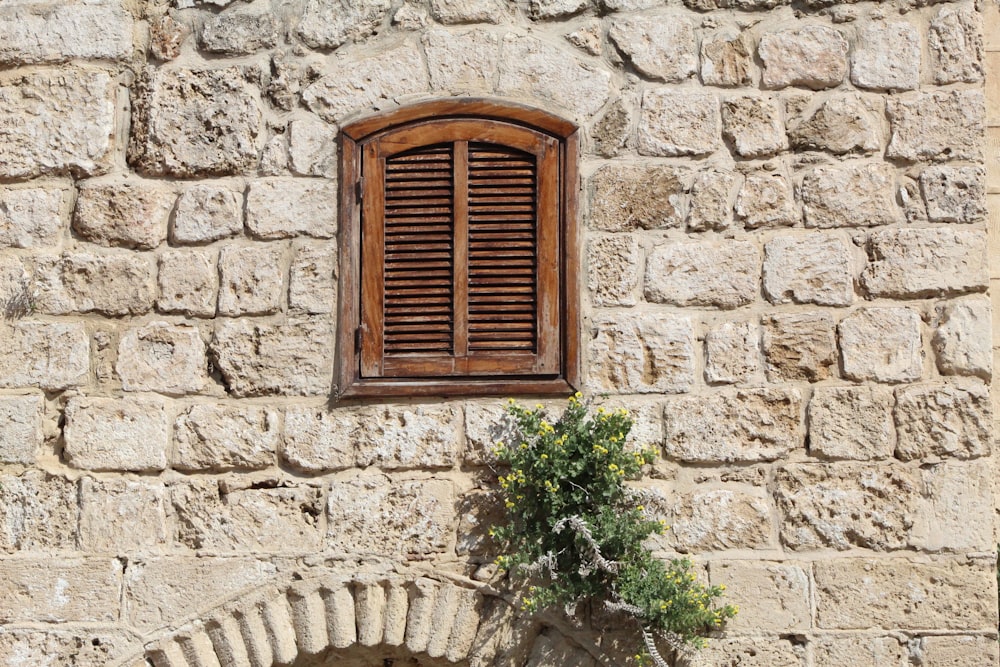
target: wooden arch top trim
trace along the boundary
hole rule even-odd
[[[359,142],[381,132],[398,126],[430,119],[456,118],[470,116],[482,119],[493,119],[517,123],[548,133],[562,140],[573,135],[580,128],[572,122],[548,112],[516,103],[482,98],[453,98],[419,103],[361,119],[342,127],[343,134],[353,140]]]

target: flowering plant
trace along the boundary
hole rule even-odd
[[[508,521],[490,531],[507,552],[496,560],[499,566],[532,583],[521,596],[522,610],[531,611],[558,603],[572,613],[577,603],[586,599],[602,599],[608,608],[628,614],[638,622],[646,647],[636,659],[665,667],[654,640],[659,636],[676,649],[703,646],[705,633],[718,628],[738,611],[735,606],[714,604],[726,587],[699,584],[690,559],[659,560],[642,544],[647,537],[667,531],[666,523],[651,519],[624,482],[638,477],[644,465],[654,460],[655,449],[630,450],[624,445],[633,422],[625,409],[610,412],[598,407],[593,418],[577,393],[559,419],[550,424],[541,405],[529,410],[511,401],[507,408],[511,419],[505,440],[497,441],[494,454],[511,468],[499,477]]]

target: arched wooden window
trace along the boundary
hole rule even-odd
[[[421,104],[353,123],[343,129],[341,144],[341,274],[338,365],[340,396],[457,395],[570,392],[576,378],[578,340],[576,195],[578,186],[576,126],[539,110],[482,100],[462,99]]]

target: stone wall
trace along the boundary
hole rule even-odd
[[[1000,15],[992,2],[779,0],[262,0],[20,0],[0,5],[0,528],[0,662],[7,666],[318,666],[320,654],[344,665],[417,664],[615,665],[633,652],[635,635],[596,609],[583,628],[559,618],[518,619],[490,584],[492,552],[485,530],[497,515],[488,451],[501,399],[332,405],[337,290],[337,132],[345,122],[411,102],[468,94],[538,106],[582,126],[583,393],[598,402],[634,410],[637,442],[659,443],[664,454],[640,489],[647,509],[673,526],[654,549],[697,556],[707,580],[726,583],[742,613],[692,664],[785,667],[993,665],[997,662],[992,374],[990,282],[1000,280],[996,226],[988,236],[987,199],[1000,199],[1000,88],[984,93],[984,67],[1000,73]]]

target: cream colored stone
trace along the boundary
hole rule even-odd
[[[723,135],[738,156],[744,158],[761,158],[770,156],[787,149],[788,145],[782,115],[777,102],[771,98],[752,95],[729,98],[723,102],[721,115]]]
[[[174,449],[171,459],[173,468],[190,471],[214,471],[234,469],[264,469],[274,465],[280,433],[278,413],[275,409],[258,406],[240,406],[225,404],[198,404],[190,407],[180,415],[174,425]]]
[[[958,90],[914,93],[888,98],[887,108],[891,129],[891,137],[886,153],[887,157],[915,161],[929,161],[965,160],[980,162],[983,157],[982,149],[985,130],[984,99],[982,90]]]
[[[830,367],[835,365],[836,355],[835,324],[832,315],[821,311],[780,313],[763,317],[762,326],[763,332],[762,343],[768,379],[773,383],[803,380],[813,382],[825,380],[830,376]]]
[[[912,542],[916,548],[926,551],[984,552],[993,550],[995,545],[991,526],[986,522],[971,519],[988,514],[993,506],[992,481],[993,475],[991,463],[987,458],[970,462],[949,461],[921,467],[923,494],[922,502],[912,511],[914,522]]]
[[[854,273],[850,245],[840,236],[809,234],[811,235],[781,236],[775,237],[765,245],[763,272],[763,285],[765,296],[773,303],[811,303],[828,306],[849,306],[854,300]]]
[[[345,469],[355,466],[357,446],[354,430],[357,426],[354,413],[346,410],[329,410],[299,406],[290,406],[285,412],[284,431],[281,448],[282,461],[294,469],[308,473],[314,473]]]
[[[752,173],[745,178],[736,200],[735,211],[737,219],[741,221],[748,230],[764,227],[791,226],[797,223],[800,217],[795,208],[794,198],[791,184],[785,176],[780,174]]]
[[[596,19],[591,19],[578,28],[563,36],[569,43],[591,55],[598,56],[602,53],[603,39],[603,25]]]
[[[44,397],[38,393],[28,395],[0,396],[0,463],[32,465],[43,442],[42,418],[45,405]]]
[[[802,86],[815,89],[821,89],[837,86],[843,81],[847,72],[847,60],[848,42],[839,30],[821,25],[807,25],[800,28],[783,30],[762,35],[758,49],[758,54],[763,64],[763,84],[771,89],[789,86]]]
[[[902,213],[896,202],[896,172],[890,165],[875,163],[848,164],[836,167],[817,167],[805,173],[800,190],[806,226],[822,228],[871,226],[897,223],[902,222]]]
[[[720,243],[710,242],[661,245],[654,249],[647,259],[644,282],[646,299],[652,302],[688,306],[712,306],[725,309],[731,309],[753,302],[759,291],[760,269],[759,251],[754,244],[744,241],[727,241]]]
[[[465,404],[465,437],[466,447],[464,461],[475,465],[492,464],[497,461],[492,451],[497,441],[504,439],[511,418],[507,415],[506,407],[502,402],[496,401],[470,402]]]
[[[133,27],[132,17],[121,2],[104,2],[96,3],[67,1],[59,3],[40,3],[34,4],[14,2],[0,10],[0,64],[15,65],[64,62],[72,59],[83,60],[124,60],[132,53]]]
[[[919,33],[912,24],[904,21],[880,21],[863,25],[859,30],[852,57],[851,80],[858,87],[880,90],[912,90],[918,88],[921,62],[921,48]]]
[[[815,387],[809,406],[809,453],[832,459],[869,460],[891,458],[895,447],[895,431],[892,417],[893,399],[892,391],[886,387],[869,385],[853,387]]]
[[[96,628],[84,630],[79,628],[66,630],[4,628],[0,633],[0,663],[14,667],[28,666],[39,667],[102,667],[129,654],[136,649],[134,637],[127,632]]]
[[[665,533],[664,538],[669,547],[683,553],[699,553],[732,549],[764,549],[772,543],[771,533],[772,529],[769,503],[763,490],[744,488],[701,489],[687,493],[678,493],[666,517],[670,529]]]
[[[152,57],[164,61],[174,60],[180,56],[182,45],[190,32],[190,28],[186,24],[178,22],[168,14],[164,14],[156,20],[151,22],[149,28],[149,52]]]
[[[720,171],[703,171],[696,175],[692,186],[687,221],[688,231],[703,231],[710,230],[721,231],[729,228],[731,224],[735,192],[740,181],[739,177],[732,172]]]
[[[158,290],[156,309],[163,313],[178,313],[198,317],[211,317],[215,315],[219,287],[218,267],[218,256],[215,250],[184,249],[163,252],[159,257],[157,280]]]
[[[96,312],[113,316],[143,314],[151,309],[156,295],[152,257],[119,251],[106,253],[68,252],[58,255],[38,256],[35,266],[36,303],[39,311],[51,314],[62,314]]]
[[[250,246],[227,246],[222,248],[219,255],[219,291],[218,314],[231,316],[271,314],[280,310],[284,290],[283,247],[277,244],[257,244]]]
[[[992,329],[991,325],[992,317],[990,301],[982,297],[970,297],[965,299],[939,304],[936,308],[939,322],[932,341],[939,371],[944,375],[975,375],[989,382],[992,375]]]
[[[921,664],[945,667],[969,667],[973,665],[986,667],[997,663],[1000,658],[997,641],[988,636],[949,635],[951,636],[923,636],[911,648],[911,653],[916,655]]]
[[[500,40],[496,34],[482,30],[455,33],[441,29],[433,29],[426,32],[422,40],[429,67],[431,84],[434,89],[456,92],[492,91],[498,74],[500,47]]]
[[[297,33],[307,45],[314,48],[327,49],[334,49],[349,41],[361,39],[375,33],[390,9],[389,0],[309,0],[302,14],[301,20],[297,28]]]
[[[332,313],[337,303],[336,267],[337,263],[337,248],[335,242],[317,243],[297,242],[294,247],[289,277],[288,302],[290,311],[314,314]]]
[[[980,384],[959,385],[928,383],[902,387],[896,390],[895,420],[898,437],[896,456],[904,461],[932,457],[950,457],[965,459],[990,455],[992,412],[987,388]]]
[[[247,227],[251,234],[261,239],[277,239],[303,235],[319,238],[332,238],[338,228],[336,211],[337,197],[335,184],[328,180],[312,179],[259,179],[251,182],[247,192],[246,208],[247,214]]]
[[[116,370],[121,379],[124,391],[152,391],[177,395],[199,391],[207,381],[207,363],[205,345],[197,329],[189,326],[177,326],[161,321],[154,321],[138,327],[128,329],[122,336],[119,346]]]
[[[78,530],[77,484],[72,480],[38,470],[29,470],[19,475],[7,474],[0,475],[0,549],[9,553],[38,552],[54,549],[63,550],[73,550],[77,547]]]
[[[645,13],[614,19],[609,26],[608,36],[635,67],[641,75],[655,80],[677,83],[692,77],[698,70],[697,47],[692,23],[684,17],[673,14]]]
[[[591,228],[606,231],[631,231],[638,228],[653,229],[676,227],[682,223],[686,171],[669,167],[608,164],[600,168],[590,179],[590,213],[588,221]]]
[[[590,6],[589,0],[531,0],[529,4],[529,14],[533,19],[540,20],[566,17],[576,14],[584,10]]]
[[[98,557],[61,557],[55,560],[50,556],[27,557],[0,559],[0,579],[6,583],[0,589],[0,620],[5,624],[23,622],[65,623],[70,622],[113,623],[119,618],[123,565],[118,559]]]
[[[99,479],[85,477],[80,480],[80,545],[86,551],[124,555],[161,548],[167,541],[165,501],[165,487],[161,482],[131,479]]]
[[[0,187],[0,247],[29,248],[37,248],[57,245],[66,227],[65,205],[69,198],[69,190],[63,187],[42,187],[18,188]]]
[[[828,667],[909,667],[907,647],[897,637],[875,636],[868,634],[839,634],[817,637],[814,642],[814,659],[818,665]]]
[[[721,121],[718,98],[714,93],[666,88],[653,88],[643,92],[638,130],[638,151],[641,155],[656,156],[681,156],[710,154],[721,148]]]
[[[602,117],[594,124],[590,135],[595,153],[603,157],[610,158],[619,155],[631,138],[633,107],[631,103],[619,99],[614,101]]]
[[[29,387],[55,391],[79,386],[87,383],[90,367],[90,341],[83,324],[78,322],[69,323],[23,321],[0,326],[0,387]]]
[[[710,581],[713,585],[726,585],[725,603],[737,605],[740,610],[736,617],[726,622],[726,630],[733,632],[800,632],[809,630],[811,625],[811,600],[809,564],[797,562],[778,562],[714,561],[709,564]]]
[[[677,667],[713,667],[717,665],[734,664],[744,667],[802,667],[806,665],[805,651],[803,647],[786,639],[765,637],[761,638],[729,638],[710,640],[706,649],[681,657]]]
[[[872,154],[882,147],[881,111],[876,102],[866,99],[855,93],[847,93],[814,101],[799,115],[791,117],[788,122],[788,134],[792,147],[800,149],[825,151],[838,155],[851,153]]]
[[[227,189],[210,186],[194,186],[182,193],[178,199],[170,236],[172,242],[181,244],[194,243],[206,243],[239,234],[243,228],[243,220],[242,203],[237,193]]]
[[[937,166],[924,169],[920,175],[921,192],[927,207],[928,219],[934,222],[950,222],[967,223],[980,222],[987,217],[986,198],[986,171],[981,167],[961,167]]]
[[[589,358],[587,386],[595,392],[626,393],[672,393],[688,391],[694,379],[694,337],[691,320],[685,317],[668,317],[650,314],[628,315],[607,313],[594,317],[591,326],[592,332],[588,347]]]
[[[64,429],[65,442],[63,455],[71,467],[92,470],[146,471],[163,470],[166,466],[166,452],[170,438],[167,405],[163,399],[150,397],[105,398],[78,397],[69,399],[65,412],[66,423]]]
[[[895,307],[880,307],[858,310],[842,320],[838,327],[842,369],[844,376],[855,381],[899,382],[914,381],[921,377],[923,364],[921,324],[919,315],[909,308]]]
[[[229,55],[247,55],[275,46],[279,36],[279,24],[271,13],[227,12],[209,17],[202,26],[199,36],[199,44],[204,51]]]
[[[641,253],[638,239],[633,235],[616,235],[594,238],[588,245],[587,265],[588,287],[591,293],[591,301],[597,306],[634,306],[637,302],[636,293],[639,283],[641,271]]]
[[[988,283],[988,266],[986,237],[983,231],[977,229],[936,228],[932,229],[892,229],[873,232],[868,239],[868,253],[872,259],[861,275],[861,284],[872,297],[916,298],[951,295],[985,290]]]
[[[433,17],[438,21],[445,24],[483,23],[499,23],[504,13],[504,6],[497,0],[431,0],[430,7]]]
[[[756,322],[725,322],[707,333],[705,339],[705,381],[715,384],[744,384],[763,381],[760,339],[760,329]]]
[[[942,7],[930,24],[928,35],[928,44],[932,69],[935,83],[942,84],[961,82],[973,83],[982,81],[984,76],[983,60],[984,52],[983,48],[982,19],[975,7],[970,4],[962,6],[950,6]]]
[[[365,409],[354,414],[356,420],[350,436],[357,444],[357,464],[365,467],[373,465],[382,469],[416,469],[446,468],[454,465],[457,455],[462,418],[462,412],[452,407],[414,406],[410,409],[405,406]]]
[[[306,119],[292,120],[288,125],[289,161],[292,172],[304,176],[317,176],[327,178],[335,178],[337,174],[337,149],[336,144],[337,132],[335,127],[323,122]]]
[[[733,27],[723,29],[702,38],[701,47],[701,78],[704,85],[731,86],[744,86],[752,84],[755,78],[753,62],[753,47],[749,35]]]

